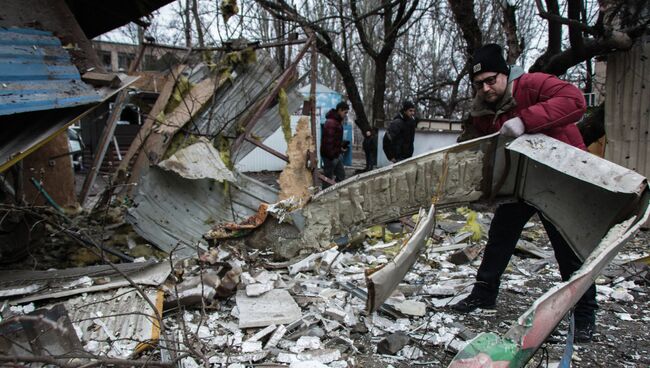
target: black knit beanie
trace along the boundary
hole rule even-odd
[[[473,79],[475,75],[485,72],[496,72],[508,75],[509,73],[509,68],[503,56],[503,50],[498,44],[486,44],[475,51],[472,57],[471,66],[471,76]]]

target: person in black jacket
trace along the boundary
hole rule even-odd
[[[402,104],[400,111],[393,119],[389,125],[383,139],[383,150],[389,160],[394,163],[412,157],[414,149],[413,144],[417,122],[415,115],[416,111],[414,103],[406,99]]]

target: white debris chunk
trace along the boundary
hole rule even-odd
[[[240,276],[241,283],[245,286],[247,286],[256,283],[256,279],[255,278],[251,276],[249,272],[243,272]]]
[[[278,274],[269,272],[267,271],[262,271],[261,273],[256,276],[255,275],[255,280],[259,283],[263,284],[278,280],[279,278]]]
[[[344,360],[338,360],[340,361],[335,361],[329,364],[328,366],[331,368],[347,368],[349,367],[348,363]]]
[[[615,314],[620,320],[627,321],[635,321],[635,319],[633,319],[629,313],[615,313]]]
[[[335,307],[330,307],[325,310],[325,315],[330,317],[337,321],[342,322],[344,321],[347,315],[346,311],[342,309]]]
[[[292,368],[329,368],[325,365],[317,361],[296,361],[298,362],[291,363],[289,367]]]
[[[622,288],[615,288],[610,295],[611,298],[620,301],[628,302],[632,302],[635,300],[634,299],[633,295],[629,293],[626,289]]]
[[[276,325],[272,324],[274,325],[270,325],[254,334],[254,335],[246,341],[250,341],[248,342],[258,341],[265,336],[271,333],[276,329]]]
[[[79,287],[88,287],[93,285],[94,283],[93,279],[87,276],[84,276],[76,280],[71,281],[61,286],[64,289],[69,289]]]
[[[10,311],[16,314],[28,314],[34,311],[35,307],[33,303],[28,303],[30,304],[12,306],[10,307]]]
[[[198,330],[197,333],[197,334],[200,339],[204,339],[211,338],[213,334],[211,330],[206,326],[205,325],[201,325]],[[195,329],[192,330],[196,331]]]
[[[268,351],[260,351],[258,352],[246,353],[239,355],[218,354],[211,357],[207,360],[211,364],[222,364],[244,362],[256,362],[261,360],[265,358],[269,353]]]
[[[272,282],[268,282],[266,283],[257,283],[246,286],[246,294],[251,297],[253,297],[261,295],[270,291],[274,289],[274,283]]]
[[[404,314],[414,316],[424,316],[426,313],[426,304],[422,302],[414,301],[410,300],[406,300],[395,304],[394,307]]]
[[[468,296],[469,296],[469,292],[468,292],[451,297],[442,299],[436,299],[434,298],[430,299],[430,301],[434,307],[439,308],[447,307],[448,306],[453,305],[464,299]]]
[[[303,352],[298,355],[298,359],[302,361],[317,361],[324,364],[328,364],[341,358],[341,354],[339,350],[333,349],[319,349],[317,350],[312,350]]]
[[[262,342],[258,341],[246,341],[242,343],[241,350],[243,353],[247,353],[256,352],[262,350]]]
[[[318,253],[317,254],[313,254],[305,258],[304,259],[293,264],[288,267],[289,273],[290,275],[294,275],[300,272],[308,271],[312,270],[315,266],[316,260],[320,258],[322,254]]]
[[[298,357],[297,354],[288,353],[284,352],[280,352],[277,357],[276,360],[277,362],[290,364],[298,361]]]
[[[412,360],[418,359],[424,356],[424,354],[419,348],[412,346],[405,346],[399,353],[399,355]]]
[[[328,267],[330,267],[338,256],[339,252],[336,247],[334,247],[322,253],[322,257],[321,261],[323,266]]]
[[[264,349],[268,349],[272,347],[275,347],[285,334],[287,330],[285,326],[283,325],[279,325],[273,334],[269,339],[264,347]]]
[[[196,361],[196,360],[191,357],[185,357],[187,358],[183,358],[179,363],[179,367],[188,368],[199,368],[200,366]]]
[[[236,301],[239,312],[239,328],[263,327],[275,324],[284,324],[299,320],[302,316],[301,310],[289,293],[285,290],[279,289],[274,289],[258,297],[248,297],[245,292],[241,290],[236,293]]]
[[[302,336],[297,340],[295,345],[289,350],[294,353],[300,353],[306,350],[311,350],[320,349],[321,345],[321,341],[319,337],[315,336]]]

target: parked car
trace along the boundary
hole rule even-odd
[[[67,132],[69,140],[69,152],[72,162],[73,167],[75,171],[79,171],[83,169],[83,150],[85,146],[81,137],[80,131],[80,127],[72,126],[68,128]]]

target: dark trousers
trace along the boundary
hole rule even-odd
[[[495,212],[489,231],[489,236],[482,261],[476,276],[477,281],[472,291],[473,295],[486,300],[495,301],[498,294],[501,276],[505,270],[514,251],[524,226],[531,217],[538,212],[535,208],[522,202],[500,205]],[[583,262],[579,259],[555,227],[540,214],[541,220],[553,247],[563,281],[568,280],[574,272],[580,268]],[[595,320],[595,310],[597,309],[595,285],[593,283],[577,303],[575,310],[576,326],[583,326],[588,323],[594,324]]]
[[[374,136],[364,138],[363,147],[365,155],[366,164],[365,171],[373,170],[377,165],[377,145],[376,140],[377,138],[375,134]]]
[[[340,157],[335,159],[329,159],[325,157],[322,157],[324,175],[329,178],[333,179],[337,182],[343,181],[345,178],[345,172],[344,167],[342,161]],[[323,190],[331,185],[323,181],[322,185]]]

